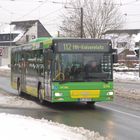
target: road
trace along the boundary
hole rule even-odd
[[[140,83],[132,82],[133,81],[129,82],[124,82],[118,81],[120,82],[115,82],[115,88],[118,88],[123,89],[121,88],[129,90],[136,89],[140,91]]]
[[[101,135],[110,137],[114,139],[115,140],[139,140],[140,138],[140,111],[139,104],[128,103],[125,99],[123,99],[116,97],[115,101],[111,103],[97,103],[95,107],[90,108],[88,107],[84,104],[55,104],[53,105],[48,103],[47,102],[45,106],[42,106],[42,109],[31,109],[27,108],[27,109],[0,107],[0,112],[4,112],[14,114],[18,114],[23,115],[30,116],[34,118],[39,118],[37,119],[43,118],[57,122],[65,124],[70,126],[74,126],[83,127],[90,130],[98,131]],[[0,88],[2,88],[8,92],[11,93],[15,93],[16,95],[16,92],[12,90],[9,86],[10,84],[9,79],[4,77],[0,77]]]

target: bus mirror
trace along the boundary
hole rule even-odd
[[[118,55],[117,54],[113,54],[113,63],[118,63]]]
[[[137,50],[135,50],[136,56],[138,59],[139,57],[139,49]]]
[[[11,68],[11,64],[8,64],[8,67]]]
[[[118,63],[118,60],[117,49],[113,49],[113,54],[112,55],[113,59],[113,63]]]

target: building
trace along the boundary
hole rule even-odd
[[[22,35],[19,38],[16,42],[17,45],[23,44],[28,42],[33,39],[40,37],[51,37],[51,35],[49,33],[41,23],[39,20],[30,20],[26,21],[19,21],[11,22],[10,26],[11,25],[14,25],[14,29],[16,30],[20,30]]]
[[[11,33],[4,33],[0,34],[0,66],[5,65],[6,65],[10,64],[11,50],[11,48],[19,45],[27,43],[31,40],[40,37],[51,37],[51,35],[49,33],[41,23],[39,20],[30,20],[26,21],[14,21],[10,23],[10,24],[12,31],[10,31]],[[16,32],[17,33],[12,33],[14,32]]]
[[[139,63],[139,58],[137,56],[136,50],[122,49],[124,50],[118,51],[118,63],[122,63],[128,66],[129,67],[133,67],[137,64]],[[119,48],[118,50],[120,50]]]
[[[3,33],[5,34],[0,34],[0,67],[2,65],[6,65],[10,63],[10,56],[11,52],[10,54],[11,48],[12,46],[16,46],[15,41],[14,43],[14,39],[20,34],[14,33],[9,34],[11,33]]]
[[[138,56],[137,52],[138,52],[140,45],[140,29],[124,29],[122,30],[110,30],[106,31],[103,35],[103,37],[107,39],[111,39],[112,41],[113,47],[118,50],[118,61],[119,63],[123,63],[128,66],[131,67],[132,67],[137,63],[139,63]]]
[[[113,44],[114,48],[120,48],[122,47],[128,49],[133,47],[137,47],[139,45],[140,37],[140,29],[125,29],[121,30],[109,30],[104,33],[103,36],[105,38],[111,39]]]

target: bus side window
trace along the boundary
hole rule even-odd
[[[44,72],[44,64],[42,63],[44,63],[43,50],[38,50],[37,53],[36,64],[37,62],[37,72],[39,76],[43,76]]]
[[[52,55],[52,50],[48,50],[50,49],[46,50],[45,51],[45,55],[44,53],[45,59],[45,70],[50,71],[51,67],[52,56],[53,54]]]

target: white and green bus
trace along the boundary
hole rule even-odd
[[[113,90],[113,62],[116,61],[114,53],[114,49],[112,49],[112,45],[110,40],[104,39],[80,39],[50,38],[38,38],[27,44],[22,45],[12,49],[11,54],[11,83],[13,88],[17,89],[19,96],[24,92],[33,96],[37,97],[42,104],[44,100],[45,101],[53,102],[87,102],[88,104],[92,104],[99,101],[112,101],[114,93]]]

